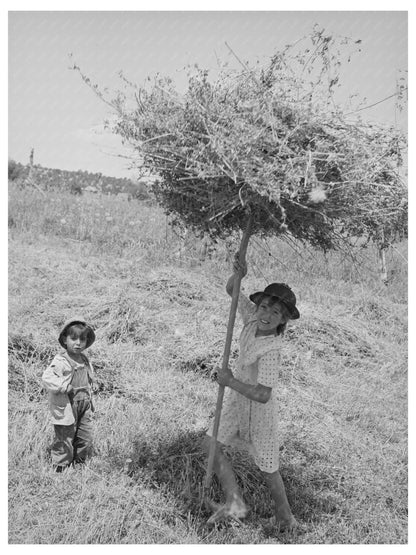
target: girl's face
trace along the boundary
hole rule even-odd
[[[287,312],[284,306],[281,305],[278,301],[274,301],[270,298],[265,298],[258,305],[256,313],[258,329],[263,332],[270,332],[275,331],[278,326],[287,322]]]
[[[87,338],[80,334],[75,332],[70,334],[66,336],[65,340],[67,351],[69,355],[78,355],[82,353],[86,348]]]

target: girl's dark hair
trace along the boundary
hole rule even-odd
[[[287,322],[290,318],[290,314],[288,310],[284,304],[275,297],[271,296],[267,294],[263,293],[256,304],[257,308],[258,308],[262,301],[266,299],[271,307],[273,304],[279,304],[282,314],[286,321],[278,325],[276,329],[276,335],[283,335],[286,329]]]

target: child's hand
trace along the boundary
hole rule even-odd
[[[235,274],[240,274],[241,278],[243,278],[247,273],[247,266],[245,262],[246,261],[241,262],[239,256],[239,255],[238,251],[235,255],[233,265],[233,270]]]
[[[73,393],[74,389],[72,385],[70,384],[67,386],[66,393],[69,394]]]
[[[229,278],[226,285],[226,289],[227,293],[231,296],[233,295],[234,282],[237,274],[242,279],[247,273],[247,266],[245,262],[240,262],[239,255],[238,251],[235,255],[233,265],[233,274]]]
[[[217,378],[217,382],[222,386],[229,386],[231,382],[234,377],[229,367],[228,366],[225,370],[221,369],[219,369]]]

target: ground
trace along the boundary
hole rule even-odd
[[[290,326],[286,334],[283,426],[281,471],[293,511],[302,526],[294,535],[269,536],[260,519],[271,515],[271,502],[257,469],[245,454],[230,453],[251,512],[243,524],[227,523],[208,529],[202,489],[206,464],[199,442],[215,409],[217,386],[210,374],[221,361],[230,301],[223,288],[230,269],[230,254],[237,242],[220,243],[202,257],[197,240],[176,234],[159,208],[135,201],[52,193],[45,198],[37,191],[10,191],[9,212],[9,542],[13,544],[85,543],[94,544],[254,544],[277,543],[310,544],[398,544],[407,542],[407,301],[406,244],[397,245],[387,262],[396,271],[387,286],[379,280],[374,251],[366,250],[355,262],[337,254],[325,255],[278,240],[264,241],[254,237],[248,252],[249,273],[242,283],[246,293],[264,287],[268,281],[285,281],[297,292],[301,318]],[[49,455],[52,430],[39,376],[59,348],[57,336],[61,323],[73,314],[82,314],[95,325],[97,340],[88,351],[97,373],[95,453],[84,468],[54,475]],[[222,496],[215,479],[209,496],[219,502]],[[237,319],[232,359],[236,356],[238,331],[242,321]]]

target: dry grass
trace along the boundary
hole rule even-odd
[[[302,318],[289,329],[285,353],[284,440],[282,450],[282,473],[295,515],[304,525],[294,536],[267,537],[258,519],[271,513],[270,500],[255,466],[248,457],[235,453],[232,458],[251,511],[244,525],[225,524],[208,530],[200,493],[206,464],[199,442],[215,406],[216,388],[209,374],[221,358],[229,305],[223,286],[228,272],[227,254],[234,247],[220,242],[210,258],[200,262],[197,241],[179,239],[169,230],[159,209],[110,199],[92,199],[75,206],[73,196],[53,195],[40,204],[37,193],[10,191],[10,196],[9,283],[9,542],[14,544],[81,543],[107,544],[202,543],[349,543],[407,543],[407,339],[406,268],[400,255],[395,260],[391,285],[380,287],[370,258],[362,258],[358,272],[351,262],[302,250],[302,258],[282,242],[252,243],[247,257],[251,270],[243,285],[247,291],[263,287],[265,278],[287,280],[299,294]],[[55,476],[50,467],[49,446],[53,431],[48,419],[46,398],[39,385],[40,375],[57,348],[57,329],[70,314],[82,312],[96,327],[97,341],[89,351],[96,368],[99,386],[96,420],[96,453],[83,470]],[[211,495],[219,501],[222,494],[214,480]],[[111,223],[92,214],[111,212]],[[52,214],[54,223],[47,227],[44,220]],[[82,212],[77,224],[74,210]],[[63,217],[72,225],[58,224]]]

